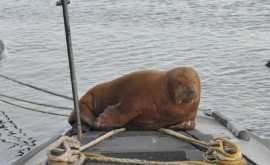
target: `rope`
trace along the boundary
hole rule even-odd
[[[223,137],[218,137],[214,138],[208,143],[191,138],[187,137],[176,132],[168,129],[160,128],[159,131],[162,132],[178,137],[181,139],[187,140],[188,142],[195,143],[201,145],[202,145],[208,148],[208,151],[205,152],[203,156],[205,162],[213,164],[213,163],[217,164],[230,165],[245,165],[247,164],[245,159],[243,158],[238,145],[234,143]],[[233,153],[226,152],[227,147],[229,149],[234,149],[237,150]]]
[[[72,138],[66,136],[62,136],[61,138],[57,140],[54,144],[51,145],[47,153],[48,157],[48,164],[59,165],[67,164],[72,165],[82,165],[85,159],[85,155],[82,154],[79,150],[80,146],[80,142]]]
[[[163,162],[151,161],[135,159],[123,159],[108,157],[104,158],[100,157],[90,157],[86,155],[87,160],[92,161],[98,162],[113,163],[130,164],[147,165],[191,165],[191,163],[177,162]],[[212,163],[211,165],[213,165]]]
[[[49,112],[44,111],[31,108],[30,108],[23,106],[12,103],[1,99],[0,100],[1,101],[8,104],[22,108],[27,110],[32,111],[43,113],[48,114],[60,116],[67,116],[67,117],[70,115],[61,114],[57,113]]]
[[[181,139],[189,141],[189,142],[198,144],[204,147],[208,147],[209,145],[208,143],[201,141],[191,138],[185,136],[172,130],[168,129],[160,128],[159,131],[170,135],[175,136]]]
[[[27,86],[34,89],[47,93],[57,96],[61,97],[66,99],[73,100],[73,98],[60,94],[55,93],[47,90],[45,89],[40,88],[29,84],[24,83],[8,77],[0,74],[0,77],[3,77],[4,78],[20,84],[26,86]]]
[[[93,146],[98,143],[118,133],[122,132],[126,130],[125,128],[119,128],[121,129],[116,129],[109,132],[93,141],[85,145],[80,147],[80,151],[82,151]]]
[[[237,145],[222,137],[213,138],[209,143],[203,142],[180,134],[174,131],[168,129],[161,128],[159,131],[175,136],[188,141],[194,143],[208,147],[208,150],[203,156],[205,162],[195,161],[183,161],[165,162],[149,161],[145,160],[133,159],[127,159],[108,157],[102,155],[87,153],[82,152],[86,157],[86,159],[90,161],[110,163],[133,164],[157,165],[222,165],[246,165],[246,161],[242,157],[239,147]],[[124,127],[120,129],[113,130],[91,142],[86,145],[82,146],[77,150],[76,150],[75,154],[81,154],[82,151],[88,148],[93,146],[101,141],[106,139],[118,133],[122,132],[126,130]],[[226,147],[233,147],[237,151],[234,153],[230,153],[226,152]],[[70,159],[72,158],[66,158],[65,162]],[[56,156],[60,155],[62,160],[62,153]],[[65,142],[63,147],[66,147]],[[59,149],[59,143],[57,143]],[[68,150],[64,150],[65,153]]]
[[[208,151],[204,153],[203,157],[205,162],[193,161],[188,161],[166,162],[162,162],[150,161],[134,159],[127,159],[107,157],[102,155],[95,154],[89,153],[82,153],[86,156],[87,160],[99,162],[114,163],[131,164],[135,164],[158,165],[192,165],[190,164],[197,165],[216,165],[220,164],[225,165],[245,165],[247,164],[244,158],[242,158],[242,155],[238,146],[225,138],[221,137],[214,138],[208,143],[191,138],[183,135],[174,131],[168,129],[160,128],[159,131],[174,136],[192,143],[195,143],[208,148]],[[117,133],[125,131],[125,127],[120,129],[114,130],[106,134],[84,146],[80,147],[80,151],[86,150],[84,149],[91,147],[101,141]],[[231,148],[236,149],[236,153],[230,153],[226,152],[226,148]]]
[[[135,159],[129,159],[117,158],[109,157],[101,155],[91,153],[87,153],[83,152],[83,153],[86,157],[87,160],[92,161],[100,162],[113,163],[130,164],[138,164],[155,165],[215,165],[217,164],[203,162],[195,161],[177,161],[165,162],[151,161]]]
[[[61,106],[57,106],[49,104],[40,103],[26,100],[17,98],[15,97],[9,96],[4,94],[0,94],[0,96],[1,96],[15,100],[28,103],[42,106],[55,108],[69,110],[73,110],[73,108],[65,107]]]
[[[87,159],[91,161],[101,162],[110,163],[114,163],[131,164],[135,164],[154,165],[171,165],[169,164],[176,165],[190,165],[190,163],[182,162],[163,162],[151,161],[135,159],[128,159],[114,158],[96,154],[91,153],[87,153],[83,152]],[[85,145],[80,147],[80,151],[86,150],[86,149],[91,147],[100,142],[118,133],[122,132],[126,130],[125,128],[119,128],[121,129],[116,129],[109,132],[100,137],[93,141]],[[213,165],[212,163],[211,165]]]

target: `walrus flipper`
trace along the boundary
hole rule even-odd
[[[105,109],[103,113],[101,113],[97,119],[96,125],[98,129],[114,128],[118,128],[123,126],[127,123],[139,115],[136,112],[136,111],[124,109],[125,108],[121,107],[120,103],[112,106],[109,106]]]
[[[189,120],[185,121],[182,121],[175,125],[168,128],[175,130],[190,130],[195,128],[196,124],[194,120]]]

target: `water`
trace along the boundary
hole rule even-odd
[[[123,1],[101,0],[97,1],[77,0],[70,3],[69,8],[71,29],[79,97],[96,84],[113,79],[130,72],[145,69],[155,69],[168,70],[179,65],[190,66],[196,69],[200,76],[202,84],[202,91],[200,111],[203,112],[209,109],[218,111],[234,119],[249,130],[265,139],[270,140],[270,70],[265,65],[270,59],[269,39],[270,33],[270,1],[260,0],[247,1],[243,0],[204,0],[184,1],[170,0],[147,0]],[[0,0],[0,38],[5,44],[9,52],[8,56],[0,61],[0,74],[5,75],[30,84],[66,95],[71,96],[71,89],[61,7],[55,7],[55,0],[20,0],[16,1]],[[0,128],[0,159],[2,164],[11,164],[25,154],[55,135],[69,127],[66,117],[55,116],[29,111],[0,102],[0,119],[6,128]],[[31,89],[0,77],[0,93],[16,97],[39,102],[72,107],[72,101]],[[3,99],[32,108],[65,114],[70,114],[67,110],[57,110],[11,100],[0,96]]]

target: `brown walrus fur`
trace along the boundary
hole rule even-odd
[[[196,71],[189,67],[178,67],[168,71],[147,70],[130,73],[114,80],[97,85],[90,89],[79,101],[79,105],[82,122],[92,129],[102,129],[122,127],[134,130],[155,130],[164,127],[169,127],[173,129],[194,129],[195,125],[195,120],[200,100],[200,80]],[[68,121],[72,126],[76,121],[74,110],[70,115]],[[187,121],[191,121],[191,124],[187,124]]]

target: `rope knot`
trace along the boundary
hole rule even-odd
[[[65,136],[63,136],[59,139],[53,144],[50,147],[47,154],[48,156],[48,164],[51,165],[58,165],[62,164],[75,165],[80,165],[84,162],[85,158],[85,154],[84,156],[80,151],[80,142],[72,138]]]
[[[208,151],[204,153],[203,158],[204,156],[204,161],[211,163],[217,163],[225,165],[237,164],[238,165],[246,165],[246,161],[245,160],[242,156],[240,149],[236,144],[223,137],[216,137],[211,140],[208,145]]]

